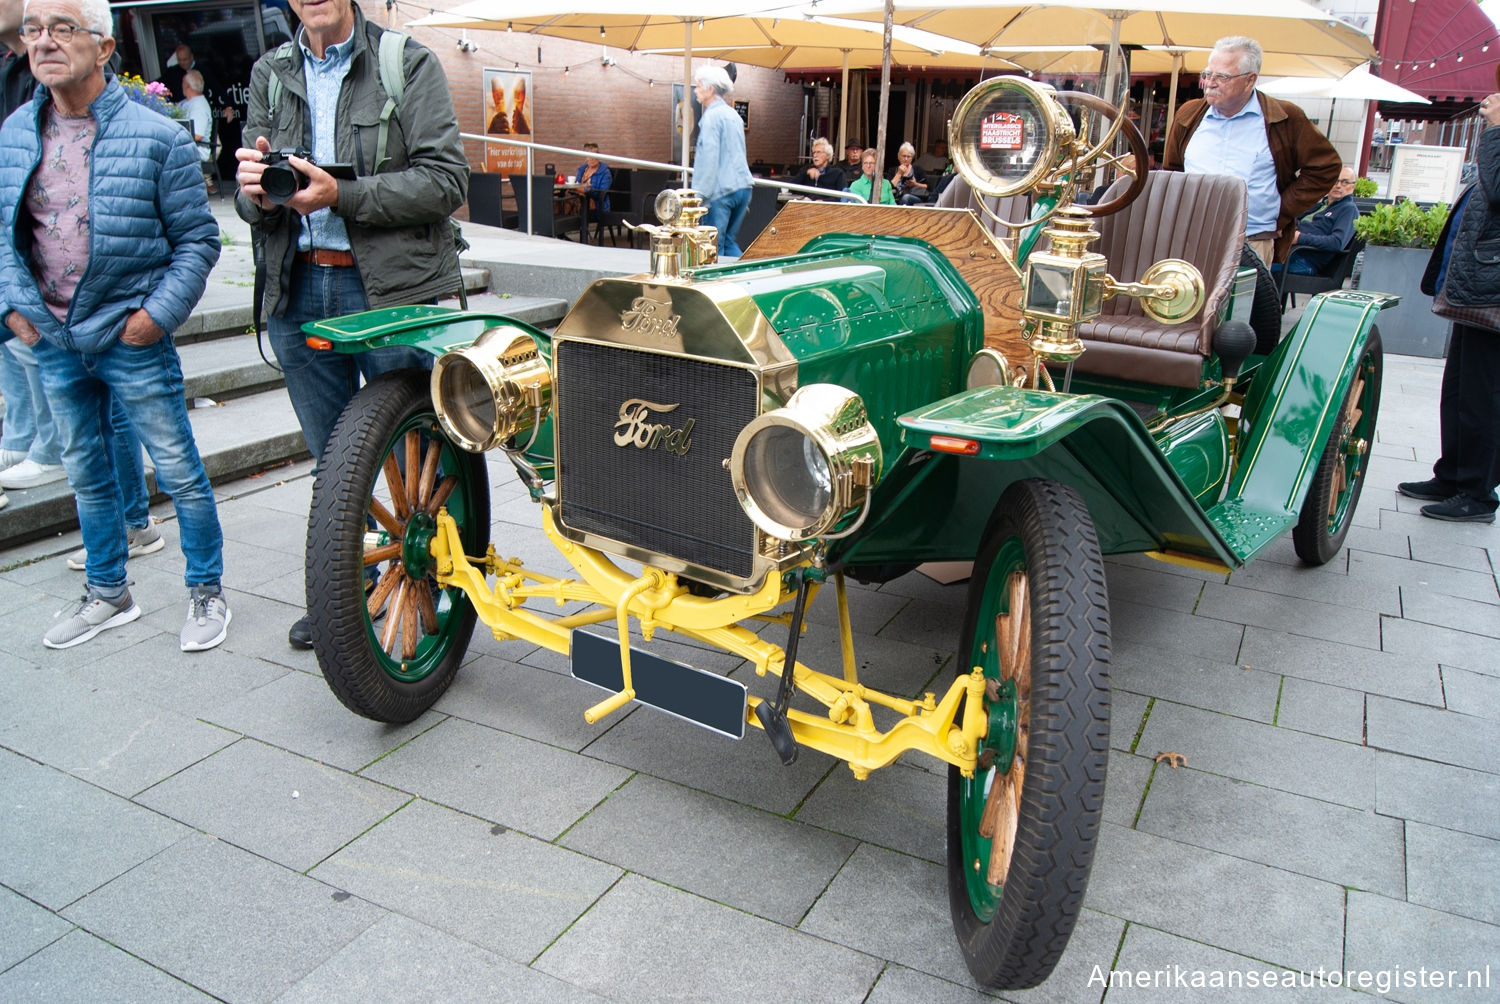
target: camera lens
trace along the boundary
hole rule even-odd
[[[298,174],[289,164],[268,165],[261,174],[261,186],[269,202],[278,205],[283,204],[296,194],[300,187]]]

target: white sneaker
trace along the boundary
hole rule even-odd
[[[161,550],[165,543],[154,519],[148,516],[148,525],[141,528],[127,527],[128,558],[138,557]],[[69,555],[66,561],[67,567],[73,570],[83,571],[86,567],[87,551],[81,548]]]
[[[3,491],[0,491],[0,509],[5,508],[8,504],[8,498]]]
[[[14,489],[26,489],[36,487],[64,479],[66,475],[61,464],[52,465],[38,464],[28,458],[0,472],[0,487]]]
[[[214,587],[198,585],[189,590],[189,605],[186,621],[180,633],[180,649],[185,652],[209,650],[222,643],[227,635],[227,627],[232,618],[221,590]]]
[[[141,616],[141,611],[127,591],[120,600],[113,602],[103,599],[93,588],[89,588],[85,595],[79,600],[72,614],[52,627],[44,636],[43,642],[46,647],[54,649],[66,649],[90,640],[102,631],[134,621]]]

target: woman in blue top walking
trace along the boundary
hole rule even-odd
[[[694,161],[693,186],[709,206],[703,222],[718,229],[718,252],[721,257],[738,257],[741,253],[736,237],[749,204],[752,180],[747,161],[743,121],[724,99],[731,92],[733,84],[721,67],[709,66],[698,69],[694,76],[694,93],[703,109]]]

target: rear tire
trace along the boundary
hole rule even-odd
[[[1104,568],[1093,525],[1079,495],[1064,484],[1035,479],[1016,482],[1004,493],[992,517],[973,569],[961,654],[986,674],[986,710],[990,725],[973,779],[950,767],[947,852],[950,905],[955,932],[969,970],[981,984],[1002,989],[1032,988],[1048,977],[1067,944],[1082,905],[1101,819],[1108,743],[1109,617]]]
[[[476,619],[475,610],[461,589],[437,587],[428,547],[440,506],[457,521],[465,555],[484,555],[488,542],[489,509],[487,468],[483,456],[464,452],[442,434],[431,404],[428,375],[402,370],[377,377],[355,395],[336,424],[313,488],[306,553],[307,608],[317,660],[332,691],[348,709],[384,723],[411,722],[431,707],[448,687],[464,657]]]
[[[1300,559],[1309,565],[1321,565],[1333,559],[1339,552],[1349,531],[1364,482],[1374,438],[1383,370],[1383,350],[1378,328],[1372,328],[1351,385],[1340,407],[1338,419],[1326,445],[1293,531],[1294,550]]]

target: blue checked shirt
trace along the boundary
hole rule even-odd
[[[302,41],[306,34],[299,29],[299,41],[304,57],[304,76],[313,129],[313,160],[319,164],[336,162],[335,127],[338,100],[343,81],[350,67],[354,41],[353,36],[326,49],[324,58],[319,61]],[[325,207],[303,218],[297,247],[302,252],[316,248],[334,250],[351,250],[344,220]]]
[[[1226,118],[1217,109],[1210,107],[1189,139],[1184,152],[1184,169],[1186,173],[1227,174],[1239,177],[1246,182],[1248,193],[1246,236],[1276,231],[1282,200],[1277,185],[1276,168],[1269,148],[1265,121],[1258,97],[1252,94],[1245,107],[1233,116]]]

